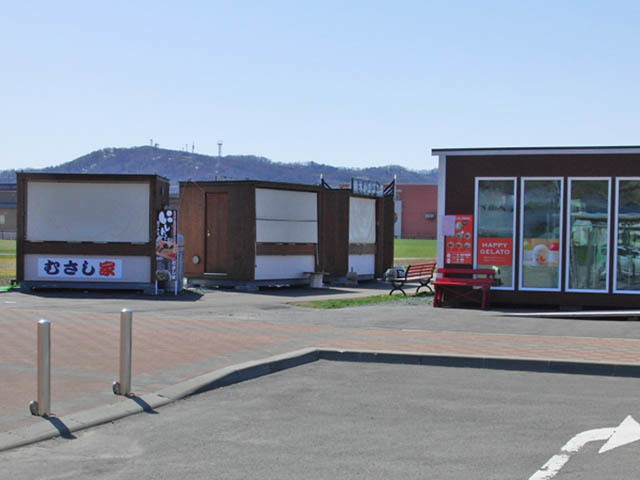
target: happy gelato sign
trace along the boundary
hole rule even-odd
[[[479,238],[478,241],[477,248],[478,264],[483,265],[493,265],[497,266],[504,265],[511,265],[513,256],[513,238]]]

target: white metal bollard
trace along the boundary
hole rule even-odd
[[[120,328],[120,349],[119,372],[119,381],[113,383],[113,392],[117,395],[129,395],[131,392],[131,377],[132,355],[132,311],[129,309],[124,309],[121,311]]]
[[[39,416],[48,416],[51,412],[50,402],[51,392],[51,370],[50,366],[51,346],[50,331],[51,321],[44,319],[40,319],[37,325],[37,400],[32,401],[29,405],[30,412],[34,415]]]

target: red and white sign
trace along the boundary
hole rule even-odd
[[[42,278],[87,279],[99,279],[103,280],[112,279],[118,279],[122,278],[122,260],[118,259],[92,258],[74,257],[38,257],[38,277]]]
[[[455,215],[454,235],[449,236],[445,236],[445,263],[450,264],[460,264],[469,265],[473,264],[473,215]]]
[[[477,243],[477,261],[478,265],[492,265],[496,266],[505,265],[512,265],[513,257],[513,238],[478,238]]]

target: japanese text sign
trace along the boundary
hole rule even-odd
[[[38,257],[38,277],[42,278],[69,279],[96,279],[105,280],[122,278],[122,260],[118,259],[84,258],[80,257]]]
[[[352,178],[351,183],[351,188],[354,194],[361,195],[373,196],[382,197],[384,189],[382,184],[380,182],[369,180],[364,179]]]

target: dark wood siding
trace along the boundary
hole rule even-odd
[[[25,219],[26,209],[26,180],[23,174],[19,173],[17,175],[17,219],[16,266],[16,277],[18,282],[24,281],[24,256],[25,254],[24,245],[26,218]]]
[[[377,239],[376,276],[379,278],[383,276],[385,271],[393,266],[394,248],[394,231],[395,209],[394,198],[390,195],[379,200],[381,215],[379,215],[378,228]]]
[[[180,215],[178,225],[180,234],[184,236],[185,252],[185,276],[190,277],[203,275],[205,266],[204,264],[205,258],[204,228],[205,196],[201,189],[197,186],[186,186],[181,183],[180,190]],[[197,256],[200,263],[194,263],[193,259]]]
[[[447,156],[446,199],[445,214],[472,214],[474,206],[474,178],[479,177],[495,177],[500,176],[513,177],[593,177],[640,176],[640,154],[582,155],[547,155]]]
[[[613,265],[616,245],[614,220],[615,210],[615,177],[640,177],[640,154],[613,153],[571,154],[500,155],[455,155],[447,156],[446,170],[445,215],[473,214],[475,205],[475,177],[515,177],[517,181],[516,216],[516,242],[514,246],[515,264],[515,291],[493,291],[492,302],[497,303],[524,305],[549,305],[640,308],[640,295],[634,294],[593,293],[565,292],[566,265],[564,257],[567,238],[566,224],[567,214],[567,179],[579,177],[607,177],[612,179],[611,203],[612,221],[610,236],[610,292],[613,285]],[[562,177],[564,184],[564,209],[562,221],[563,229],[563,259],[561,265],[561,292],[531,291],[517,291],[518,284],[520,245],[520,183],[522,177]]]
[[[352,191],[345,189],[333,190],[305,185],[250,181],[226,182],[184,182],[180,184],[180,230],[185,238],[185,273],[188,278],[205,277],[206,242],[205,219],[206,193],[224,193],[228,195],[228,256],[232,266],[224,280],[248,281],[254,279],[255,255],[317,255],[316,268],[333,276],[343,276],[347,274],[349,253],[368,253],[376,255],[376,274],[380,275],[393,263],[393,201],[391,197],[378,199],[376,209],[378,246],[349,246],[349,201]],[[256,243],[255,188],[267,188],[296,191],[309,191],[318,193],[318,244]],[[197,255],[202,261],[196,265],[191,261]]]
[[[234,268],[229,250],[230,244],[233,240],[230,236],[228,232],[230,211],[229,208],[229,192],[207,192],[205,196],[206,197],[205,210],[205,242],[206,248],[204,261],[205,265],[206,273],[222,273],[228,275]]]
[[[206,244],[206,194],[226,194],[228,211],[226,237],[226,259],[221,267],[226,275],[220,279],[242,282],[254,280],[256,252],[261,255],[282,255],[315,254],[316,250],[315,244],[256,244],[256,223],[255,188],[265,188],[294,191],[307,191],[319,193],[320,187],[273,182],[251,181],[209,182],[181,182],[180,187],[180,230],[185,239],[185,276],[193,278],[206,278],[206,273],[223,273],[221,272],[206,272],[207,249]],[[200,264],[194,264],[192,260],[195,255],[201,259]]]
[[[271,243],[258,243],[256,246],[256,255],[311,255],[316,256],[317,250],[316,244],[293,244]]]
[[[221,182],[210,182],[196,183],[190,182],[180,184],[180,194],[181,198],[180,209],[181,215],[180,230],[185,240],[185,277],[204,277],[206,272],[206,258],[215,256],[215,252],[207,253],[206,234],[206,194],[225,194],[227,199],[228,221],[226,232],[226,258],[217,260],[226,271],[225,280],[235,280],[242,281],[253,280],[255,267],[255,191],[252,183]],[[201,260],[195,265],[192,260],[195,255]]]
[[[321,195],[322,209],[322,220],[319,231],[321,270],[333,276],[343,276],[347,274],[348,266],[349,242],[349,204],[350,190],[324,190]]]
[[[107,255],[130,256],[150,256],[150,278],[155,279],[156,261],[155,247],[156,229],[156,223],[159,211],[169,203],[169,181],[165,178],[154,175],[82,174],[60,174],[18,173],[17,177],[18,189],[17,236],[17,281],[24,281],[24,254],[78,255]],[[92,182],[107,183],[149,183],[150,190],[149,203],[149,242],[141,244],[136,244],[125,242],[109,242],[105,243],[93,242],[65,242],[59,241],[37,242],[30,242],[25,240],[25,234],[27,206],[27,190],[29,181],[42,181],[54,183],[88,183]]]
[[[349,244],[349,255],[369,255],[373,254],[376,255],[378,251],[377,244]],[[376,263],[378,263],[377,260],[376,258]]]

